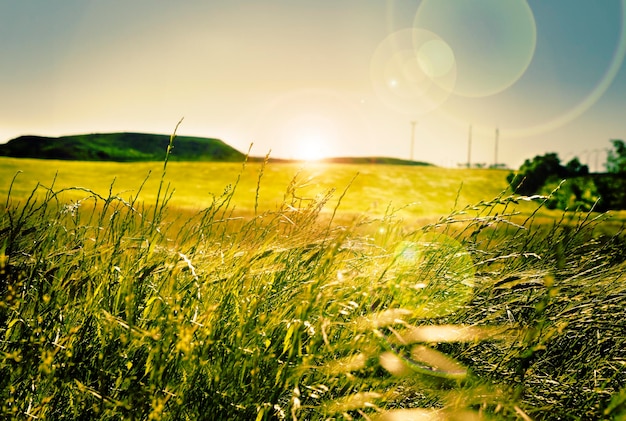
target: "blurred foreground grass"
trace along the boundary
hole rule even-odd
[[[354,419],[408,420],[549,419],[624,419],[626,415],[626,303],[624,235],[613,228],[605,230],[605,215],[565,214],[546,223],[538,217],[543,198],[506,197],[493,192],[496,199],[465,208],[463,197],[441,185],[429,187],[441,197],[435,205],[420,200],[429,217],[441,209],[443,216],[418,225],[405,223],[406,213],[392,211],[383,200],[374,207],[367,177],[353,180],[353,168],[336,167],[313,182],[303,175],[288,179],[282,169],[273,175],[271,167],[251,166],[228,173],[225,167],[186,166],[180,175],[171,163],[165,177],[144,182],[147,167],[134,166],[111,187],[91,186],[84,167],[64,164],[54,188],[39,187],[34,194],[16,183],[0,214],[0,417],[4,419]],[[195,207],[174,200],[184,188],[212,191],[206,202],[196,197]],[[417,171],[400,190],[417,196],[425,182],[442,183],[443,178],[418,181]],[[389,169],[375,191],[382,192],[401,182]],[[213,179],[232,178],[231,187],[206,187]],[[351,217],[335,219],[345,204]],[[102,181],[112,176],[98,164]],[[174,196],[168,180],[178,180]],[[67,189],[76,179],[82,188]]]

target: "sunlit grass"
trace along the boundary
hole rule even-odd
[[[345,187],[357,175],[343,200],[342,213],[384,215],[390,205],[405,217],[436,217],[447,214],[453,209],[466,206],[498,195],[507,188],[504,170],[474,170],[382,165],[303,163],[292,164],[272,163],[263,168],[263,184],[256,199],[257,184],[263,163],[248,163],[242,170],[242,164],[170,162],[165,180],[176,192],[171,201],[171,206],[196,210],[210,205],[214,197],[222,194],[226,186],[239,182],[233,198],[239,212],[251,214],[257,204],[259,210],[276,210],[284,200],[284,191],[288,181],[297,176],[300,184],[300,193],[310,198],[325,194],[328,190]],[[16,200],[28,197],[38,181],[48,187],[56,177],[55,189],[83,186],[98,192],[107,192],[113,179],[112,192],[126,198],[136,194],[138,187],[147,179],[139,200],[151,203],[155,201],[163,163],[129,163],[58,161],[4,158],[0,157],[0,197],[6,197],[10,181],[18,171],[23,171],[14,181],[12,196]],[[68,199],[80,199],[82,192],[75,191],[65,194]],[[330,209],[336,204],[337,196],[330,199]]]
[[[353,166],[325,167],[313,183],[304,172],[321,170],[314,166],[286,179],[284,167],[170,164],[162,179],[163,164],[100,165],[98,175],[80,178],[81,163],[64,163],[53,189],[39,188],[33,193],[17,182],[39,161],[26,161],[0,217],[0,390],[0,417],[10,419],[344,419],[419,420],[464,419],[595,419],[624,417],[626,346],[623,323],[626,305],[624,237],[618,231],[602,232],[604,217],[587,214],[542,222],[538,212],[517,215],[518,202],[537,210],[543,200],[493,195],[496,199],[465,207],[466,196],[420,168],[394,191],[405,192],[399,205],[415,193],[430,219],[423,226],[403,219],[415,214],[394,212],[387,205],[391,183],[407,175],[406,169],[354,173]],[[468,186],[480,172],[450,172],[461,175]],[[176,199],[178,195],[195,198],[197,208]],[[129,173],[110,186],[110,179],[123,168]],[[214,194],[202,203],[197,189]],[[75,188],[56,194],[74,183],[90,190]],[[350,217],[337,218],[344,205]],[[420,195],[420,186],[435,198]],[[158,176],[144,181],[149,170]],[[381,204],[359,203],[379,199]],[[431,218],[438,209],[443,217]]]

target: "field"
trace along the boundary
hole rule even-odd
[[[342,200],[341,213],[360,214],[365,212],[378,216],[384,215],[389,205],[397,209],[404,208],[401,213],[406,216],[429,217],[446,215],[456,208],[474,204],[500,195],[507,187],[505,179],[507,172],[502,170],[461,170],[426,167],[336,164],[273,164],[249,163],[245,165],[229,163],[191,163],[169,162],[164,180],[175,192],[170,202],[171,206],[194,211],[209,206],[215,198],[223,194],[227,186],[238,185],[233,198],[239,212],[252,215],[256,206],[258,211],[276,210],[282,203],[290,183],[295,177],[300,195],[312,198],[325,194],[332,189],[339,190],[330,201],[329,211],[335,205],[342,191],[351,185]],[[21,170],[14,183],[11,196],[16,199],[28,197],[37,183],[50,187],[55,179],[55,190],[73,187],[86,187],[101,194],[108,191],[126,199],[136,195],[140,186],[145,182],[139,200],[154,204],[163,171],[163,163],[104,163],[65,161],[47,161],[24,159],[0,158],[0,176],[4,181],[0,187],[0,197],[6,197],[11,179]],[[81,191],[70,191],[63,196],[67,200],[79,200],[86,195]]]
[[[369,165],[149,163],[125,164],[5,159],[0,159],[2,209],[0,234],[0,419],[294,419],[463,420],[626,419],[626,309],[624,216],[550,212],[541,208],[543,198],[509,197],[503,171]]]

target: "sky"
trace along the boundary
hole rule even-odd
[[[240,151],[280,158],[310,159],[329,156],[386,156],[430,162],[452,168],[464,163],[503,164],[516,169],[525,159],[555,151],[564,163],[576,156],[593,171],[601,170],[611,139],[626,139],[626,0],[208,0],[54,0],[0,0],[0,143],[25,134],[52,136],[86,133],[131,131],[170,134],[182,117],[178,134],[219,138]]]

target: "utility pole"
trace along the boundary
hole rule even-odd
[[[415,127],[417,122],[413,120],[413,121],[409,122],[411,123],[411,135],[410,154],[410,160],[413,161],[414,159],[414,149],[415,131]]]
[[[471,168],[471,157],[472,137],[472,127],[471,123],[469,127],[468,142],[468,147],[467,164],[467,168]]]
[[[599,157],[599,156],[601,152],[605,152],[607,154],[610,149],[605,149],[596,149],[594,150],[595,154],[595,171],[596,173],[600,173],[602,172],[600,168]]]
[[[498,164],[498,150],[499,134],[499,130],[497,127],[495,130],[495,142],[494,161],[494,168],[497,168]]]

